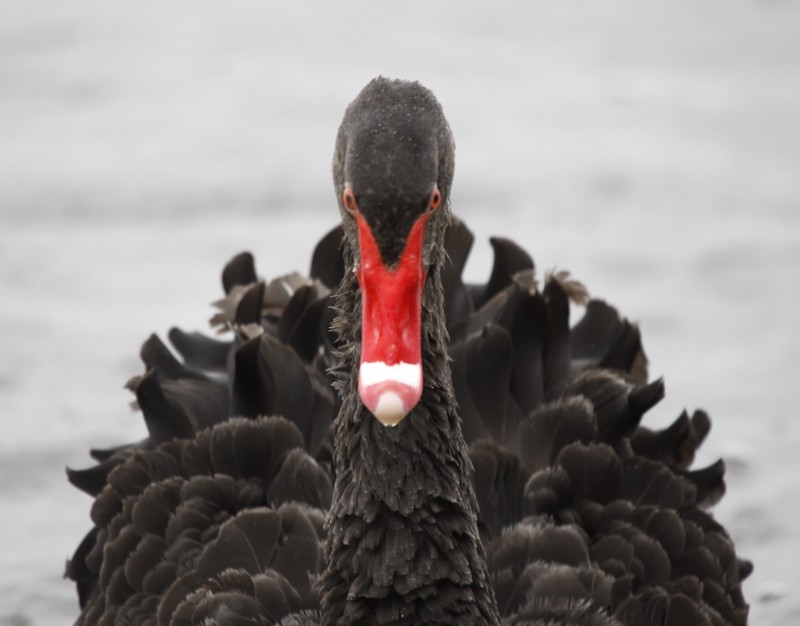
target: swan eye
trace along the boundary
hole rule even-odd
[[[428,211],[432,212],[437,209],[441,202],[442,196],[437,184],[433,190],[430,197],[428,205]]]
[[[355,197],[352,191],[349,187],[346,187],[343,192],[342,197],[343,203],[345,207],[351,214],[355,214],[358,210],[358,208]]]

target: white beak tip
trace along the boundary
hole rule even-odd
[[[420,363],[400,363],[389,365],[383,362],[361,362],[359,373],[359,393],[365,406],[384,426],[394,427],[402,421],[420,400],[422,389],[422,368]]]
[[[372,413],[384,426],[393,427],[400,423],[406,416],[408,412],[405,407],[402,399],[397,393],[387,390],[379,395],[377,402]]]

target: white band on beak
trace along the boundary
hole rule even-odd
[[[386,426],[395,426],[406,417],[420,399],[422,384],[422,364],[399,363],[391,365],[379,362],[362,362],[359,371],[359,390],[363,403],[379,421]]]

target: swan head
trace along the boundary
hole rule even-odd
[[[377,78],[369,83],[348,107],[338,133],[333,162],[334,185],[361,295],[361,358],[358,380],[359,395],[364,405],[384,426],[397,426],[420,400],[424,383],[421,350],[423,292],[429,269],[444,259],[442,241],[449,218],[449,197],[454,168],[454,151],[452,135],[440,105],[432,93],[417,83]]]

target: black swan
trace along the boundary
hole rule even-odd
[[[67,564],[67,576],[76,582],[81,609],[78,624],[659,624],[746,624],[748,608],[740,589],[751,564],[738,558],[727,532],[706,512],[724,493],[722,461],[700,470],[688,469],[711,424],[705,412],[684,413],[661,432],[639,425],[644,414],[664,396],[662,380],[650,382],[638,328],[602,301],[589,299],[585,288],[563,271],[539,277],[528,254],[508,239],[492,239],[496,259],[486,284],[465,284],[460,277],[473,240],[467,227],[451,215],[449,203],[454,164],[452,136],[437,99],[419,84],[378,78],[369,83],[347,109],[336,142],[332,171],[343,224],[316,245],[308,280],[297,273],[260,281],[251,254],[239,254],[223,269],[224,296],[211,323],[234,334],[228,342],[174,329],[169,334],[182,362],[154,335],[141,347],[146,373],[129,381],[150,433],[142,442],[93,452],[97,466],[67,473],[72,483],[95,497],[90,514],[94,525]],[[570,301],[587,305],[582,320],[570,327]]]

